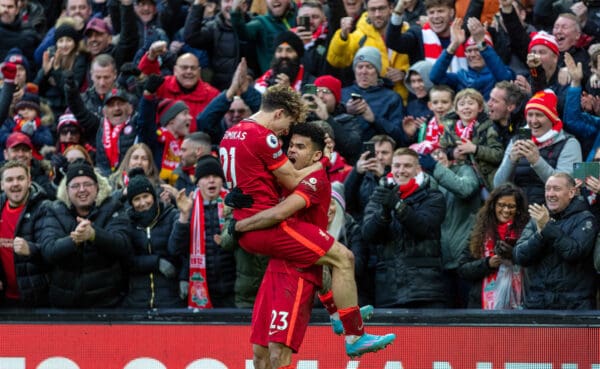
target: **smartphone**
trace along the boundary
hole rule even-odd
[[[530,128],[522,127],[518,129],[518,138],[520,139],[527,140],[531,139],[532,135],[531,130]]]
[[[305,84],[302,89],[302,94],[309,94],[316,95],[317,93],[317,87],[313,84]]]
[[[47,48],[49,58],[51,58],[55,56],[56,52],[56,47],[54,46],[50,46],[49,48],[48,46],[48,50]]]
[[[359,100],[364,98],[359,94],[355,93],[351,93],[351,99],[354,100]]]
[[[585,181],[586,178],[591,176],[596,178],[600,178],[600,162],[579,162],[573,164],[573,177],[580,180]]]
[[[310,17],[308,16],[300,16],[299,19],[298,26],[299,26],[303,27],[305,31],[310,31]]]
[[[368,159],[371,158],[375,157],[375,150],[374,143],[370,141],[366,141],[368,142],[363,142],[363,148],[362,152],[365,153],[363,152],[369,151],[369,153],[366,158]]]

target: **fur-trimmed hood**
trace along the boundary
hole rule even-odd
[[[97,177],[99,187],[98,192],[95,203],[96,207],[99,207],[106,199],[110,198],[111,193],[112,189],[109,183],[108,179],[101,175],[98,170],[94,169]],[[61,181],[58,187],[57,192],[56,199],[61,202],[62,202],[70,209],[72,205],[68,195],[66,181],[66,176]]]

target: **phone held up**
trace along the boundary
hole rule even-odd
[[[310,17],[308,16],[300,16],[298,26],[299,26],[303,27],[305,31],[310,31]]]
[[[363,142],[363,148],[362,152],[365,153],[363,152],[369,151],[369,153],[366,158],[368,159],[376,157],[375,156],[375,150],[374,143],[370,141],[365,141],[367,142]]]

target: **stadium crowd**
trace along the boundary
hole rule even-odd
[[[600,196],[600,1],[500,0],[111,0],[0,0],[0,53],[2,80],[0,99],[0,257],[0,308],[31,307],[86,308],[251,308],[268,260],[238,247],[221,247],[221,235],[230,215],[224,199],[233,188],[225,179],[224,168],[235,165],[219,144],[228,129],[260,110],[262,94],[273,85],[292,88],[302,95],[309,121],[321,128],[330,157],[327,169],[332,186],[328,232],[353,252],[360,304],[381,308],[600,309]],[[291,160],[303,160],[302,148],[295,147]]]

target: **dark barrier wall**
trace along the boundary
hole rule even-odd
[[[333,334],[324,311],[317,310],[300,351],[293,359],[296,369],[551,369],[600,369],[600,311],[581,313],[537,311],[500,312],[447,310],[376,310],[376,315],[367,325],[367,331],[374,333],[396,332],[397,340],[384,351],[351,360],[344,353],[343,338]],[[213,369],[252,369],[252,350],[248,341],[250,314],[249,310],[210,310],[197,312],[179,311],[73,311],[38,310],[34,311],[0,311],[0,369]]]

